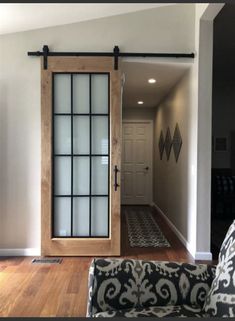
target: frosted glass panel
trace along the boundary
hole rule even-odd
[[[94,236],[108,236],[108,198],[106,197],[94,197],[92,198],[91,207],[91,235]]]
[[[98,75],[92,75],[91,78],[91,91],[92,113],[108,113],[108,90],[109,92],[108,83],[108,75],[102,75],[96,74]]]
[[[109,227],[109,210],[108,206],[109,200],[108,196],[109,192],[109,155],[109,135],[109,74],[71,73],[66,74],[54,74],[53,99],[53,183],[53,194],[57,196],[53,198],[54,232],[54,236],[61,237],[65,236],[70,237],[108,237]]]
[[[77,198],[77,197],[73,199],[73,235],[76,236],[89,236],[89,198],[87,197],[81,197]]]
[[[90,112],[89,93],[89,75],[85,74],[84,75],[80,74],[78,75],[74,75],[73,78],[73,109],[74,113],[88,113]]]
[[[89,157],[74,157],[73,160],[73,191],[74,195],[88,195],[89,193]]]
[[[54,236],[71,236],[71,199],[66,197],[60,198],[60,197],[54,199]]]
[[[106,116],[93,116],[92,119],[92,153],[95,154],[108,154],[108,117]]]
[[[54,162],[54,183],[55,181],[54,189],[54,193],[57,195],[70,195],[71,193],[71,158],[69,157],[55,157]]]
[[[92,157],[92,194],[99,195],[103,195],[108,194],[108,157]]]
[[[54,121],[54,150],[55,154],[70,154],[71,152],[71,117],[69,116],[55,116]]]
[[[67,74],[57,74],[55,75],[54,76],[54,112],[57,113],[71,113],[71,76]]]
[[[89,120],[89,116],[74,116],[73,121],[73,150],[74,154],[89,154],[90,148],[90,144],[89,139],[90,141]]]

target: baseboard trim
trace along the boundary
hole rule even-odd
[[[41,252],[39,248],[20,248],[14,249],[10,248],[12,249],[0,249],[0,256],[40,256],[41,254]]]
[[[168,225],[174,232],[183,244],[190,252],[193,255],[190,250],[190,245],[185,238],[172,222],[170,220],[162,210],[153,202],[152,205],[161,215]]]
[[[210,252],[196,252],[195,256],[195,260],[205,260],[212,261],[212,253]]]
[[[170,220],[162,210],[154,203],[152,203],[152,206],[158,211],[169,226],[174,232],[177,236],[187,249],[188,251],[190,247],[188,241],[186,239]]]
[[[182,234],[170,220],[158,206],[153,202],[151,205],[157,210],[169,226],[177,236],[183,244],[193,257],[196,260],[206,260],[211,261],[212,259],[212,253],[210,252],[196,252],[195,254],[195,250],[193,250],[189,243]]]

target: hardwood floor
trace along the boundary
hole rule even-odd
[[[181,262],[194,262],[193,258],[180,241],[168,226],[163,218],[158,214],[156,210],[152,208],[153,213],[154,213],[153,217],[155,218],[157,223],[167,239],[171,245],[170,249],[166,247],[156,248],[151,247],[147,248],[134,248],[130,247],[128,240],[126,221],[124,217],[124,211],[122,211],[122,232],[123,230],[122,239],[122,252],[124,257],[131,257],[139,259],[162,260],[175,260]],[[147,207],[142,206],[143,210]],[[130,207],[134,209],[136,207],[132,206]],[[140,206],[137,207],[140,208]]]
[[[87,293],[88,270],[92,257],[65,257],[61,264],[31,264],[33,257],[19,257],[3,258],[0,258],[0,317],[64,317],[68,316],[79,317],[83,317],[86,315]],[[131,248],[128,243],[126,222],[122,216],[122,257],[129,258],[156,260],[168,260],[182,262],[194,262],[192,257],[168,226],[160,215],[155,215],[156,221],[172,246],[169,248]]]

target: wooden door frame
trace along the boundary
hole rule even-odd
[[[113,187],[114,183],[114,173],[113,169],[115,165],[121,168],[121,127],[114,121],[119,119],[121,124],[121,90],[120,71],[113,70],[113,59],[109,57],[75,57],[48,57],[48,68],[44,71],[43,64],[43,57],[41,60],[41,252],[41,254],[48,256],[111,256],[119,256],[121,247],[120,240],[120,188],[115,192]],[[83,73],[108,72],[110,75],[110,164],[110,183],[109,187],[110,203],[109,213],[110,217],[109,238],[66,238],[52,237],[52,145],[52,72],[85,72]],[[80,242],[79,249],[77,247],[78,241]]]
[[[133,119],[127,120],[129,119],[123,119],[122,122],[122,124],[129,123],[148,123],[150,126],[151,135],[150,136],[151,149],[150,154],[151,154],[150,161],[151,170],[152,174],[150,178],[150,182],[151,188],[149,202],[150,202],[149,204],[150,206],[153,202],[153,178],[154,174],[153,165],[153,155],[154,147],[153,143],[154,141],[154,137],[153,128],[154,128],[153,124],[153,120],[143,120]],[[123,127],[122,129],[122,136],[123,134]],[[122,157],[121,160],[122,162]]]

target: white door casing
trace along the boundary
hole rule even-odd
[[[152,166],[153,144],[153,122],[150,120],[143,121],[127,120],[123,120],[122,141],[122,173],[121,177],[122,181],[121,188],[122,205],[140,205],[151,204],[152,200],[152,182],[153,170]]]

